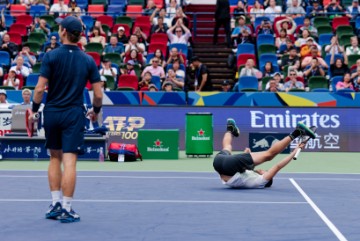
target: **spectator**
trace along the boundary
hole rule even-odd
[[[344,60],[341,58],[336,58],[335,60],[335,50],[334,47],[331,53],[330,64],[330,69],[331,77],[338,76],[343,76],[344,74],[349,72],[348,63],[348,59],[346,55],[344,56]]]
[[[0,79],[3,78],[4,74],[4,70],[1,66],[0,68]]]
[[[254,39],[250,33],[246,28],[243,28],[241,33],[238,37],[236,41],[236,45],[246,43],[250,43],[254,44],[255,43]]]
[[[352,5],[347,8],[346,15],[348,17],[352,20],[355,21],[355,20],[359,14],[360,13],[360,9],[358,0],[353,0],[352,3]]]
[[[95,21],[93,29],[94,28],[98,28],[100,31],[100,35],[104,36],[105,38],[106,36],[106,34],[102,27],[102,25],[100,21]]]
[[[222,83],[221,89],[222,87],[222,92],[231,92],[231,85],[229,81],[230,80],[224,80]]]
[[[285,29],[288,35],[290,35],[294,34],[295,30],[296,30],[297,26],[295,22],[292,18],[288,17],[284,19],[282,19],[276,22],[276,28],[277,32],[280,32],[281,29]]]
[[[319,63],[319,62],[318,58],[314,58],[311,60],[311,64],[306,67],[304,71],[304,75],[308,80],[310,77],[317,76],[325,76],[325,72],[323,68]]]
[[[337,82],[336,87],[335,86],[336,90],[337,91],[343,89],[349,89],[354,90],[354,88],[353,84],[351,80],[350,73],[345,73],[343,79],[343,81],[341,81]]]
[[[5,33],[3,36],[2,40],[2,44],[0,49],[1,51],[5,51],[9,53],[11,58],[14,58],[18,53],[18,45],[10,41],[10,37],[9,34]]]
[[[262,6],[259,1],[260,0],[255,0],[253,8],[251,8],[250,12],[251,22],[254,22],[256,18],[264,15],[264,10]]]
[[[305,9],[304,11],[303,7],[299,6],[299,4],[298,0],[292,0],[292,4],[291,6],[287,8],[286,12],[287,16],[292,18],[301,17],[305,15]]]
[[[32,24],[31,27],[31,32],[43,33],[43,35],[44,33],[47,37],[49,33],[50,34],[51,31],[50,30],[48,27],[45,19],[39,19],[37,16],[35,19],[35,24]]]
[[[129,60],[126,64],[126,69],[121,69],[121,74],[134,75],[135,77],[136,73],[134,69],[134,67],[136,64],[133,60]]]
[[[294,70],[298,70],[300,67],[300,59],[297,54],[297,51],[295,47],[291,47],[289,50],[289,54],[285,56],[283,56],[281,62],[281,67],[283,71],[284,69],[285,68],[283,67],[288,66],[288,71],[294,69]]]
[[[344,48],[339,44],[337,35],[333,35],[335,36],[332,36],[331,40],[331,44],[330,45],[326,45],[324,49],[325,51],[325,53],[330,54],[334,51],[334,54],[343,54],[344,50]]]
[[[357,36],[352,36],[350,40],[351,46],[347,47],[346,50],[346,54],[347,56],[356,54],[360,54],[360,48],[358,46],[358,40]]]
[[[272,62],[268,61],[270,62],[266,62],[264,68],[262,75],[264,77],[269,77],[273,75],[275,71],[274,72],[274,68]]]
[[[173,92],[173,88],[174,88],[172,83],[168,81],[165,81],[163,85],[163,87],[162,87],[165,92]]]
[[[157,87],[153,84],[149,84],[148,87],[148,91],[153,92],[157,92],[158,91]]]
[[[175,71],[173,69],[169,69],[167,73],[167,76],[165,81],[163,85],[163,89],[166,82],[171,84],[173,88],[182,89],[184,86],[184,79],[178,78],[176,75]]]
[[[55,3],[51,6],[49,14],[51,15],[55,15],[55,17],[62,16],[66,16],[69,11],[69,10],[68,6],[64,3],[64,0],[59,0],[58,3]]]
[[[158,17],[157,22],[157,24],[152,26],[151,34],[152,33],[166,33],[168,29],[168,27],[166,23],[164,23],[164,18],[162,17]]]
[[[163,21],[162,22],[167,28],[171,26],[171,22],[170,18],[167,17],[166,10],[164,8],[160,9],[156,8],[156,9],[152,14],[150,17],[150,21],[153,26],[155,26],[159,24],[159,18],[162,18]],[[157,17],[154,16],[158,15],[157,16]]]
[[[262,77],[262,73],[257,69],[253,66],[255,65],[253,59],[248,59],[245,64],[245,67],[241,70],[239,75],[240,77],[245,76],[253,76],[259,79],[263,78]]]
[[[303,57],[303,58],[311,54],[312,51],[315,47],[317,50],[321,49],[319,45],[316,43],[312,37],[308,37],[306,40],[306,45],[301,46],[300,53],[301,57]],[[316,53],[320,56],[319,52]]]
[[[50,8],[49,1],[45,0],[34,0],[32,3],[32,5],[40,5],[45,6],[47,12]],[[42,13],[40,14],[44,14],[46,13]]]
[[[147,16],[151,16],[154,11],[156,10],[156,6],[153,0],[148,0],[147,3],[147,5],[143,12],[143,15]]]
[[[116,34],[118,41],[119,42],[120,42],[124,44],[127,44],[129,40],[125,33],[125,28],[123,26],[119,26],[117,30],[117,36]]]
[[[218,41],[218,32],[220,27],[223,26],[225,31],[226,37],[227,46],[230,48],[232,44],[231,45],[230,30],[230,7],[229,0],[218,0],[216,1],[215,20],[215,25],[213,39],[213,44],[216,45]]]
[[[4,13],[5,8],[4,7],[1,11],[0,26],[0,37],[2,38],[7,31],[6,26],[6,22],[5,18]]]
[[[352,80],[353,79],[354,84],[354,88],[357,92],[358,91],[360,90],[360,67],[357,67],[356,72],[352,74],[351,75]]]
[[[129,52],[129,53],[125,55],[124,63],[125,61],[125,63],[130,60],[133,60],[135,64],[139,66],[140,68],[142,67],[144,63],[143,58],[139,52],[138,53],[137,49],[134,49]]]
[[[125,55],[124,50],[124,48],[122,44],[120,45],[118,45],[118,41],[117,36],[111,36],[110,38],[110,42],[105,48],[103,54],[104,55],[108,53],[116,53],[120,55],[122,58]]]
[[[90,38],[89,37],[90,43],[101,43],[104,48],[106,44],[106,40],[105,37],[100,34],[100,28],[98,27],[94,27]]]
[[[110,89],[108,88],[106,88],[107,82],[107,80],[105,76],[101,75],[100,78],[101,88],[103,92],[106,91],[110,91]]]
[[[295,42],[295,46],[299,48],[300,48],[304,45],[305,45],[309,37],[310,38],[313,40],[313,38],[312,38],[308,29],[304,29],[301,34],[301,35]]]
[[[180,68],[180,62],[179,60],[175,60],[172,65],[172,67],[175,72],[177,77],[183,79],[184,81],[185,77],[185,71],[181,69]]]
[[[188,41],[191,36],[191,32],[190,31],[184,24],[182,19],[179,19],[169,30],[168,28],[167,34],[169,38],[171,44],[176,43],[188,44]],[[175,34],[173,34],[174,28],[175,30]],[[183,35],[183,31],[185,32]]]
[[[46,49],[48,47],[52,50],[57,48],[60,47],[60,44],[57,39],[56,35],[52,35],[54,36],[51,36],[50,41],[50,43],[45,44],[44,48]]]
[[[156,49],[154,53],[154,57],[158,59],[159,61],[159,67],[160,65],[163,69],[166,65],[166,62],[162,52],[160,49]],[[149,61],[152,62],[152,61],[153,60]]]
[[[136,37],[137,35],[138,40],[138,44],[139,43],[146,45],[147,45],[146,42],[146,41],[148,37],[142,30],[141,27],[135,27],[135,29],[133,33]]]
[[[185,24],[186,28],[189,28],[189,19],[188,21],[187,17],[183,12],[183,11],[181,7],[179,7],[176,12],[176,16],[172,19],[171,27],[172,26],[176,25],[179,19],[180,19],[184,26]]]
[[[148,88],[150,84],[152,79],[152,75],[151,72],[143,70],[145,71],[143,72],[141,78],[142,76],[142,78],[138,85],[139,86],[139,90],[143,89],[144,88]]]
[[[177,0],[171,0],[167,8],[166,9],[166,15],[169,16],[170,20],[172,20],[176,15],[176,11],[178,7],[178,5],[176,1]],[[170,23],[171,25],[171,22]]]
[[[32,105],[31,97],[32,95],[32,91],[29,89],[28,88],[24,88],[22,91],[22,96],[23,102],[21,102],[21,105]]]
[[[292,70],[289,74],[289,80],[284,84],[284,88],[286,92],[287,92],[292,89],[304,89],[304,85],[303,82],[297,80],[297,76],[296,72]]]
[[[23,56],[19,55],[16,59],[16,65],[11,67],[9,71],[14,70],[18,76],[20,73],[22,76],[26,78],[31,72],[31,69],[28,67],[24,65],[24,60]]]
[[[327,13],[329,18],[331,19],[335,17],[335,16],[339,16],[340,14],[344,10],[340,3],[340,1],[336,0],[331,0],[328,5],[325,6],[325,9]]]
[[[5,104],[9,103],[7,101],[7,93],[5,89],[0,89],[0,104]]]
[[[284,85],[280,82],[282,82],[282,78],[281,73],[277,72],[273,74],[272,79],[275,80],[277,89],[279,91],[284,91]],[[267,83],[265,89],[266,92],[270,87],[270,82],[271,78]]]
[[[143,71],[142,75],[141,75],[143,78],[146,72],[150,72],[152,75],[153,76],[158,76],[162,79],[163,79],[165,78],[165,74],[164,69],[160,66],[159,65],[159,59],[155,57],[155,58],[152,59],[152,61],[151,65],[146,67]]]
[[[286,0],[286,4],[285,9],[289,8],[294,4],[293,0]],[[297,3],[296,7],[297,6],[304,6],[302,5],[306,6],[306,3],[302,3],[304,2],[302,0],[298,0]],[[305,2],[309,2],[311,1],[307,1]]]
[[[76,0],[70,0],[69,6],[68,9],[69,14],[74,16],[76,17],[80,17],[82,10],[81,11],[80,7],[77,6]]]
[[[239,0],[236,7],[233,11],[233,17],[237,19],[239,17],[242,15],[246,15],[247,11],[246,12],[246,8],[242,0]]]
[[[264,91],[269,92],[279,92],[282,91],[278,88],[277,83],[275,79],[271,79],[268,81],[269,87]]]
[[[20,0],[19,2],[21,5],[26,7],[26,9],[30,9],[30,8],[32,4],[32,0]]]
[[[269,2],[269,6],[265,9],[264,14],[265,12],[265,16],[267,16],[271,22],[274,22],[274,19],[279,16],[280,16],[280,13],[282,13],[282,9],[281,6],[276,6],[276,0],[270,0]]]
[[[145,45],[143,43],[139,43],[138,41],[138,37],[135,35],[131,35],[129,41],[127,45],[126,43],[125,52],[125,53],[130,52],[130,51],[135,49],[136,50],[141,53],[143,53],[145,50]]]
[[[286,42],[286,46],[281,46],[280,50],[279,48],[279,53],[278,55],[280,58],[287,54],[289,54],[290,49],[294,47],[295,47],[294,44],[290,38],[287,38]],[[296,50],[297,52],[297,49]]]
[[[110,64],[112,64],[110,60],[108,59],[104,59],[102,62],[101,67],[102,67],[99,71],[100,75],[108,75],[114,77],[116,80],[116,77],[118,73],[117,69]]]
[[[324,16],[324,12],[323,7],[319,5],[319,1],[317,0],[312,0],[312,5],[310,13],[309,12],[308,16],[310,19],[315,17],[318,16]]]
[[[266,20],[262,21],[262,22],[259,28],[258,34],[269,34],[273,35],[274,33],[272,29],[272,28],[271,24],[269,20]]]
[[[203,64],[197,56],[193,56],[191,60],[192,60],[192,63],[190,67],[194,68],[195,70],[195,91],[212,91],[213,88],[211,80],[210,73],[206,65]]]
[[[11,5],[11,2],[8,0],[1,0],[0,3],[0,5],[3,5],[4,7],[2,11],[9,10]]]
[[[275,40],[275,45],[277,49],[280,49],[281,45],[286,45],[286,40],[288,39],[287,34],[287,33],[286,29],[281,29],[279,33],[279,35]]]
[[[24,43],[21,51],[18,56],[16,56],[13,62],[13,63],[18,61],[16,60],[21,56],[23,60],[23,61],[26,65],[33,66],[36,64],[36,57],[32,54],[31,54],[29,46],[25,43]]]
[[[311,55],[304,58],[301,63],[301,67],[303,68],[311,66],[312,62],[312,61],[315,57],[318,61],[317,61],[323,69],[328,69],[328,65],[327,64],[322,57],[321,58],[318,52],[319,52],[317,48],[313,46],[311,49]]]
[[[173,64],[175,60],[180,60],[178,61],[182,64],[184,64],[184,60],[182,56],[179,53],[176,47],[172,47],[170,51],[170,55],[167,61],[167,64]]]
[[[16,91],[17,90],[19,89],[20,80],[17,77],[16,79],[16,74],[15,70],[10,70],[8,75],[7,79],[4,79],[3,84],[5,86],[7,86],[14,87]]]
[[[250,33],[251,33],[251,29],[245,24],[246,18],[245,16],[240,16],[238,19],[238,26],[234,28],[231,34],[231,38],[233,39],[237,39],[242,32],[243,29],[245,29]]]
[[[317,30],[312,24],[311,26],[311,21],[309,17],[305,17],[303,26],[300,27],[300,34],[302,34],[302,31],[307,30],[309,31],[310,35],[310,36],[315,37],[319,36],[318,35]]]

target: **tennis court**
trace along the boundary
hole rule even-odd
[[[111,163],[79,162],[78,180],[74,208],[81,216],[81,222],[72,224],[62,224],[57,221],[44,219],[44,214],[50,202],[50,195],[48,189],[46,168],[47,162],[13,162],[7,161],[1,163],[0,180],[2,184],[0,191],[0,209],[2,216],[0,223],[0,239],[8,241],[17,240],[360,240],[358,216],[360,209],[358,205],[360,174],[339,174],[345,170],[331,173],[294,173],[289,168],[277,176],[272,187],[264,190],[235,190],[224,187],[217,176],[212,170],[210,158],[192,159],[182,158],[178,161],[147,161],[135,163]],[[311,161],[306,158],[311,155],[316,157],[335,154],[302,153],[304,162],[293,163],[302,166],[298,171],[311,170],[311,166],[307,166]],[[349,163],[356,159],[357,154],[353,154]],[[335,163],[330,157],[327,164],[331,165]],[[314,167],[325,164],[320,161]],[[354,166],[348,169],[360,170]],[[182,171],[187,165],[188,171]]]

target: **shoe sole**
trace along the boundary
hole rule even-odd
[[[238,137],[240,135],[240,131],[236,124],[235,120],[231,118],[230,118],[228,119],[227,120],[227,125],[230,125],[228,124],[235,126],[233,127],[237,130],[237,134],[233,136]]]
[[[46,214],[46,219],[48,219],[59,220],[57,219],[61,216],[61,212],[57,212],[59,213],[54,213]]]
[[[59,219],[61,223],[68,223],[79,222],[80,220],[80,218],[77,219],[73,218],[68,218],[66,219]]]
[[[307,132],[306,134],[311,138],[314,139],[316,138],[315,133],[305,125],[303,123],[299,122],[298,125],[299,126]]]

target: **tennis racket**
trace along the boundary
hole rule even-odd
[[[300,147],[296,152],[293,158],[293,160],[297,160],[298,156],[299,158],[300,153],[302,150]],[[307,141],[311,138],[308,136],[302,136],[301,139],[301,143],[305,143],[303,144],[307,143]],[[316,133],[317,127],[313,126],[309,128],[314,132],[315,133]]]
[[[30,108],[26,110],[25,119],[27,133],[29,137],[32,137],[34,133],[34,122],[38,120],[39,119],[39,115],[38,113],[34,114],[33,113],[31,109]],[[29,117],[32,116],[33,121],[29,120]]]

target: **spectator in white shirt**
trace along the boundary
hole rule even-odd
[[[10,70],[9,74],[8,75],[7,79],[4,79],[3,85],[6,86],[14,87],[17,91],[20,83],[20,81],[17,77],[16,79],[16,74],[15,70]]]
[[[178,19],[178,20],[175,25],[170,28],[167,32],[167,34],[169,38],[171,44],[175,43],[179,43],[188,44],[188,40],[191,36],[191,32],[190,31],[183,23],[182,19]],[[173,34],[174,28],[175,30],[175,34]],[[185,32],[183,35],[183,31]]]
[[[68,12],[68,7],[64,2],[64,0],[59,0],[59,2],[54,4],[51,6],[49,14],[51,15],[58,14],[58,16],[64,16],[64,15],[66,16]]]
[[[24,65],[24,60],[22,56],[21,55],[17,57],[16,61],[16,65],[10,68],[10,71],[13,70],[19,75],[20,74],[24,77],[26,78],[31,72],[31,69]]]
[[[104,59],[101,65],[102,65],[102,67],[99,72],[100,74],[100,75],[104,76],[106,75],[111,76],[115,78],[116,78],[117,74],[118,74],[117,69],[111,66],[111,61],[108,59]]]
[[[270,0],[269,3],[269,7],[266,8],[264,12],[266,17],[267,16],[270,20],[272,23],[276,17],[281,16],[278,14],[282,12],[282,10],[281,6],[276,6],[276,1],[274,0]]]

